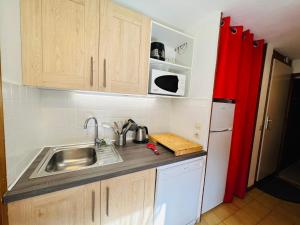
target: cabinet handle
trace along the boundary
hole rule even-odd
[[[109,216],[109,187],[106,187],[106,216]]]
[[[91,67],[90,70],[91,70],[90,73],[90,86],[93,86],[93,68],[94,70],[93,66],[94,68],[93,63],[93,57],[91,57],[90,66]]]
[[[105,67],[107,67],[106,63],[106,59],[104,59],[103,72],[104,75],[103,80],[103,87],[106,88],[106,82],[107,82],[106,78],[107,68]]]
[[[95,191],[92,191],[92,222],[95,222]]]

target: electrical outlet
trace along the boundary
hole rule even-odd
[[[195,122],[195,129],[199,131],[201,130],[201,123],[197,122],[196,124]]]

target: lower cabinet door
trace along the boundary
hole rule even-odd
[[[102,181],[101,184],[101,225],[153,225],[153,219],[154,195],[156,169],[147,170]]]
[[[96,225],[100,225],[100,182],[89,184],[78,187],[43,195],[27,199],[14,202],[8,205],[9,221],[9,225]]]

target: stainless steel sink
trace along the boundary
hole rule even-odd
[[[71,170],[75,170],[95,164],[97,161],[96,152],[95,148],[88,147],[86,148],[77,148],[70,150],[64,150],[56,152],[51,158],[47,165],[45,170],[48,172],[66,171]]]
[[[48,152],[46,154],[32,174],[29,178],[34,178],[47,176],[80,170],[112,164],[117,163],[123,161],[117,150],[115,149],[113,145],[104,146],[97,149],[94,145],[71,145],[69,146],[65,146],[49,148]]]

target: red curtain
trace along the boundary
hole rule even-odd
[[[243,26],[230,27],[230,17],[226,17],[221,21],[218,58],[216,73],[214,93],[214,98],[231,99],[236,100],[236,104],[229,163],[224,201],[228,202],[232,201],[234,195],[240,197],[244,197],[246,190],[251,156],[254,130],[255,127],[258,97],[261,78],[261,72],[263,57],[263,52],[264,40],[254,41],[254,35],[248,30],[243,32]]]
[[[223,19],[220,30],[220,43],[225,43],[219,45],[218,54],[218,59],[217,63],[215,85],[214,94],[213,98],[217,98],[234,99],[236,95],[236,89],[238,73],[238,69],[237,64],[238,64],[241,51],[242,36],[243,30],[243,26],[230,27],[230,16]]]
[[[243,176],[238,177],[237,188],[236,186],[235,194],[240,197],[244,197],[245,196],[248,179],[253,143],[257,112],[258,102],[260,89],[261,75],[263,61],[264,43],[263,39],[255,42],[252,51],[252,61],[251,66],[252,64],[251,76],[249,81],[248,90],[248,95],[245,101],[246,106],[245,107],[246,117],[246,121],[245,125],[243,143],[242,141],[241,149],[244,148],[244,154],[241,158],[240,165],[240,172]]]

